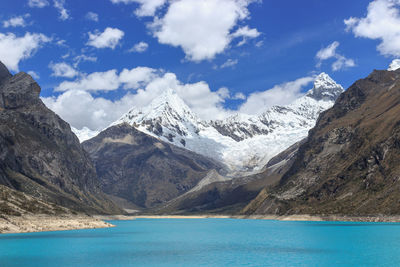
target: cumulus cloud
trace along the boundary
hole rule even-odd
[[[207,83],[203,81],[195,83],[191,83],[185,84],[179,81],[174,73],[170,73],[168,72],[155,78],[142,89],[137,90],[137,92],[134,96],[133,106],[142,107],[147,105],[164,91],[169,88],[174,89],[177,93],[186,103],[192,110],[202,118],[207,120],[214,119],[221,119],[231,114],[223,108],[222,105],[224,101],[224,92],[222,91],[213,92]]]
[[[58,10],[59,14],[59,19],[64,20],[66,20],[70,18],[69,12],[65,7],[65,0],[53,0],[54,7]]]
[[[344,56],[336,52],[337,48],[339,47],[340,43],[336,41],[334,41],[334,42],[326,47],[321,49],[317,52],[316,57],[318,60],[317,67],[321,66],[323,61],[333,58],[337,59],[332,63],[332,69],[333,71],[337,71],[342,69],[356,66],[356,65],[353,59],[347,58]]]
[[[55,88],[56,91],[63,91],[63,93],[57,97],[49,97],[43,99],[46,105],[71,124],[75,128],[80,129],[86,126],[93,130],[100,130],[107,126],[117,119],[130,109],[134,107],[140,108],[146,106],[168,88],[175,90],[182,99],[188,104],[191,109],[204,119],[221,119],[233,113],[223,108],[224,100],[230,97],[229,90],[223,87],[215,92],[211,90],[208,84],[204,81],[195,83],[181,83],[174,73],[166,72],[146,67],[137,67],[132,69],[124,69],[118,74],[116,70],[111,70],[103,72],[97,72],[82,76],[74,81],[65,81]],[[129,90],[124,97],[116,101],[112,101],[99,97],[92,96],[90,92],[100,90],[105,91],[118,89],[119,88],[124,88]]]
[[[329,45],[325,48],[323,48],[317,52],[316,57],[320,60],[326,60],[330,58],[335,57],[337,48],[340,44],[339,42],[335,41],[333,43]]]
[[[123,69],[119,76],[119,80],[123,85],[124,89],[136,89],[140,87],[148,84],[149,82],[157,77],[157,70],[151,68],[145,67],[137,67],[130,70],[128,69]]]
[[[77,129],[81,129],[86,126],[92,130],[102,130],[116,120],[133,107],[139,108],[147,106],[167,89],[173,89],[198,116],[205,120],[223,119],[238,112],[224,108],[224,103],[227,99],[246,100],[237,111],[249,114],[259,114],[274,105],[283,105],[288,104],[304,94],[303,89],[313,81],[315,77],[304,77],[293,81],[278,85],[266,91],[252,93],[248,98],[242,93],[238,92],[232,96],[228,88],[223,87],[213,92],[206,82],[186,83],[181,82],[174,73],[145,67],[137,67],[132,69],[124,69],[120,72],[112,70],[84,75],[72,82],[64,81],[55,89],[63,92],[60,96],[43,98],[46,105]],[[100,90],[104,91],[121,89],[127,89],[125,96],[118,100],[113,101],[100,97],[93,96],[90,92]]]
[[[157,10],[163,6],[167,1],[168,0],[111,0],[112,3],[117,4],[121,3],[125,4],[136,3],[140,5],[138,9],[135,10],[135,14],[139,17],[148,16],[154,16]]]
[[[118,89],[120,85],[117,73],[115,69],[104,72],[95,72],[88,75],[84,75],[75,81],[65,81],[58,85],[55,89],[55,91],[80,90],[93,91],[107,91],[114,90]]]
[[[77,129],[81,129],[85,126],[93,130],[101,130],[108,126],[112,122],[118,119],[123,114],[129,110],[132,106],[132,95],[128,93],[122,98],[116,101],[112,101],[101,97],[93,97],[89,92],[80,90],[70,90],[57,97],[52,97],[42,98],[43,102],[51,109]]]
[[[29,14],[24,14],[26,15],[13,17],[8,20],[3,21],[3,26],[4,28],[13,27],[23,27],[27,26],[25,19],[26,18],[30,16]]]
[[[156,17],[150,27],[151,31],[160,43],[182,48],[186,55],[187,59],[195,62],[212,59],[218,54],[223,52],[230,44],[233,39],[238,37],[249,38],[256,38],[260,33],[255,29],[250,29],[247,25],[236,29],[238,22],[246,19],[250,16],[247,6],[254,1],[248,0],[177,0],[171,2],[165,15],[160,18]]]
[[[44,43],[49,42],[51,39],[43,34],[32,33],[28,33],[21,37],[17,37],[15,34],[11,33],[6,34],[0,33],[0,59],[10,70],[15,71],[19,70],[18,66],[21,60],[23,60],[32,57],[38,49],[42,47]]]
[[[89,20],[97,22],[99,21],[99,17],[97,13],[92,12],[88,12],[85,16],[86,19]]]
[[[104,31],[105,32],[101,32],[97,31],[93,33],[90,32],[88,33],[89,37],[87,44],[88,45],[98,48],[108,48],[115,49],[115,48],[123,37],[124,36],[124,32],[116,28],[107,27]]]
[[[78,75],[80,73],[68,64],[64,62],[59,62],[61,63],[51,63],[49,64],[49,68],[53,71],[52,76],[57,77],[61,77],[72,78]]]
[[[247,26],[243,26],[245,27],[240,27],[237,31],[232,34],[232,37],[236,38],[241,37],[242,37],[242,39],[238,44],[238,46],[240,46],[244,45],[247,41],[248,39],[253,38],[257,38],[261,33],[256,29],[251,29]]]
[[[399,12],[400,0],[373,0],[368,6],[366,17],[359,18],[351,17],[344,21],[347,30],[352,32],[356,37],[360,37],[378,40],[381,41],[377,48],[380,53],[384,55],[395,56],[400,56],[400,14]]]
[[[59,84],[54,91],[82,90],[87,91],[108,91],[115,90],[119,88],[130,89],[136,89],[142,86],[145,86],[151,81],[158,77],[158,75],[162,72],[155,69],[145,67],[138,67],[131,69],[123,69],[118,75],[117,70],[114,69],[102,72],[94,72],[90,74],[81,74],[79,78],[74,81],[65,81]],[[63,64],[64,71],[65,70],[69,69],[70,66],[67,67]],[[76,71],[75,76],[78,74]]]
[[[249,95],[246,102],[240,106],[239,111],[246,114],[260,114],[268,108],[275,105],[286,105],[292,103],[296,99],[303,95],[302,90],[314,80],[314,77],[303,77],[293,81],[289,82],[274,86],[274,87],[265,91],[259,92],[255,92]]]
[[[49,2],[46,0],[29,0],[28,2],[28,6],[33,8],[34,7],[38,8],[42,8],[49,5]]]
[[[132,52],[142,53],[146,51],[148,49],[149,45],[145,42],[140,42],[136,44],[133,47],[127,51]]]

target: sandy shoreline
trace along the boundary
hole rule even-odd
[[[227,218],[238,219],[268,220],[289,221],[329,221],[352,222],[400,222],[400,216],[340,216],[336,215],[324,216],[316,216],[304,214],[305,215],[289,215],[285,216],[271,215],[252,215],[248,216],[244,215],[139,215],[127,216],[123,215],[105,216],[94,216],[97,218],[103,220],[124,220],[147,219],[201,219],[214,218],[227,219]]]
[[[22,233],[33,232],[56,231],[68,230],[87,229],[101,228],[114,227],[114,225],[93,217],[84,215],[62,215],[58,216],[42,215],[24,215],[22,216],[12,216],[0,217],[0,233]]]

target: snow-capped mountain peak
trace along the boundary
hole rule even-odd
[[[391,63],[388,69],[388,71],[394,71],[400,68],[400,59],[394,59]]]
[[[147,106],[139,108],[133,108],[112,125],[127,123],[148,134],[175,145],[222,162],[228,167],[232,176],[245,174],[258,171],[273,157],[288,147],[306,137],[308,132],[314,125],[320,113],[332,106],[339,94],[343,92],[343,87],[338,84],[325,73],[321,73],[316,78],[312,89],[291,104],[283,106],[273,106],[260,115],[237,114],[226,119],[208,122],[200,119],[190,109],[177,93],[169,89],[155,99]]]
[[[142,131],[157,137],[166,138],[168,141],[173,142],[177,136],[180,143],[184,145],[184,141],[181,137],[189,136],[198,132],[201,122],[174,90],[170,89],[166,89],[162,94],[157,97],[147,106],[139,108],[135,107],[130,110],[117,121],[111,125],[117,125],[123,123],[127,123],[136,127]]]
[[[343,87],[335,82],[329,75],[323,72],[322,73],[318,75],[315,79],[314,83],[314,87],[309,91],[307,92],[306,96],[313,98],[316,100],[335,101],[338,96],[344,91]]]

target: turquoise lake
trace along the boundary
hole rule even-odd
[[[139,219],[131,221],[111,221],[118,227],[102,229],[0,235],[0,266],[173,266],[400,266],[400,224],[389,223],[301,222],[288,222],[261,220],[220,219]]]

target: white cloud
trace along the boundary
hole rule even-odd
[[[58,85],[55,89],[55,91],[80,90],[93,91],[105,91],[114,90],[118,89],[120,85],[119,81],[118,76],[115,69],[104,72],[95,72],[88,75],[84,75],[75,81],[65,81]]]
[[[355,36],[379,40],[381,41],[377,48],[380,53],[384,55],[400,56],[400,14],[399,12],[400,0],[374,0],[368,5],[367,14],[365,17],[357,18],[352,17],[344,21],[348,31],[352,31]]]
[[[151,101],[170,88],[176,91],[177,93],[200,118],[207,120],[223,119],[238,112],[223,108],[224,102],[228,99],[246,100],[246,96],[238,91],[232,98],[228,88],[223,87],[213,92],[205,81],[194,83],[183,83],[172,73],[145,67],[139,67],[131,69],[124,69],[118,74],[116,70],[111,70],[103,72],[97,72],[86,75],[73,82],[63,82],[55,89],[64,92],[57,97],[43,98],[45,104],[76,128],[81,129],[86,126],[93,130],[102,130],[116,120],[133,107],[140,108],[149,105]],[[250,114],[259,114],[274,105],[283,105],[288,104],[304,94],[302,89],[313,81],[315,77],[304,77],[294,81],[275,86],[267,91],[253,93],[248,97],[246,102],[239,108],[239,112]],[[122,87],[130,90],[120,100],[112,101],[99,97],[95,97],[88,91],[101,90],[115,90]]]
[[[23,27],[27,26],[25,19],[26,18],[30,16],[29,14],[25,14],[24,16],[19,16],[13,17],[8,20],[3,21],[3,26],[4,28],[13,27]]]
[[[332,69],[333,71],[337,71],[345,68],[352,67],[356,66],[356,65],[353,59],[349,59],[343,56],[339,55],[338,54],[337,59],[332,65]]]
[[[46,0],[29,0],[28,2],[28,6],[34,8],[32,7],[42,8],[49,5],[49,2]]]
[[[239,92],[235,94],[232,99],[239,100],[245,100],[246,98],[246,97],[243,93]]]
[[[133,99],[133,106],[141,107],[147,105],[155,98],[168,88],[175,90],[180,97],[185,101],[192,110],[202,118],[207,120],[214,119],[221,119],[231,114],[230,111],[225,110],[222,106],[226,96],[226,89],[221,89],[216,92],[211,91],[209,85],[204,81],[193,83],[184,84],[178,80],[175,74],[171,73],[165,73],[165,74],[154,79],[143,88],[138,90]]]
[[[89,74],[84,74],[80,77],[74,81],[65,81],[59,84],[55,89],[55,91],[81,90],[88,91],[108,91],[115,90],[122,87],[125,89],[137,89],[142,86],[146,86],[151,81],[158,77],[157,73],[161,73],[161,72],[151,68],[145,67],[137,67],[130,70],[128,69],[123,69],[119,75],[115,69],[102,72],[96,72]]]
[[[305,86],[309,85],[314,79],[314,77],[304,77],[293,81],[274,86],[274,87],[265,91],[259,92],[255,92],[249,95],[246,102],[239,107],[240,112],[248,114],[260,114],[268,108],[275,105],[285,105],[289,104],[299,97],[303,95],[302,90]]]
[[[253,38],[257,38],[261,33],[256,29],[251,29],[247,26],[243,26],[245,27],[240,27],[237,31],[232,34],[232,37],[236,38],[240,37],[244,37],[243,38],[238,44],[238,46],[240,46],[244,45],[247,41],[249,39]]]
[[[207,82],[189,83],[185,84],[179,81],[174,73],[163,73],[162,71],[144,67],[138,67],[130,70],[124,68],[118,76],[116,70],[111,70],[103,72],[97,72],[86,75],[72,82],[66,81],[63,82],[54,90],[59,91],[66,91],[57,97],[51,97],[43,99],[46,105],[71,124],[75,128],[80,129],[86,126],[93,130],[100,130],[107,126],[117,119],[134,106],[141,107],[148,105],[153,99],[159,96],[162,92],[168,88],[174,89],[183,100],[203,119],[221,119],[232,114],[231,111],[224,109],[222,105],[225,99],[229,98],[229,90],[223,87],[216,92],[211,91]],[[130,91],[122,98],[114,102],[100,97],[94,97],[87,91],[104,90],[115,90],[122,87],[128,89],[135,89],[135,94]]]
[[[65,7],[65,0],[53,0],[54,6],[58,11],[59,13],[59,17],[61,20],[65,20],[69,19],[70,15],[69,16],[69,12]]]
[[[97,57],[93,56],[89,56],[82,54],[80,55],[79,55],[75,57],[74,58],[74,62],[73,66],[76,68],[81,62],[89,61],[90,62],[95,62],[97,61]]]
[[[89,20],[97,22],[99,21],[99,17],[97,13],[92,12],[88,12],[85,16],[86,19]]]
[[[136,3],[140,5],[138,9],[135,10],[135,14],[139,17],[148,16],[154,16],[157,10],[163,6],[167,1],[168,0],[111,0],[112,3],[116,4],[121,3],[125,4]]]
[[[6,34],[0,33],[0,59],[10,70],[15,71],[19,70],[18,66],[20,61],[29,58],[34,55],[37,50],[43,46],[43,44],[50,41],[50,38],[49,38],[43,34],[32,33],[27,33],[22,37],[17,37],[15,34],[11,33]]]
[[[93,97],[89,92],[80,90],[70,90],[57,97],[52,97],[42,98],[43,102],[51,109],[77,129],[81,129],[85,126],[93,130],[101,130],[108,126],[112,122],[118,119],[123,114],[129,110],[132,106],[132,95],[128,93],[124,97],[117,101],[113,101],[100,97]]]
[[[257,42],[256,42],[255,46],[259,48],[263,46],[264,45],[264,41],[262,40]]]
[[[50,63],[49,66],[52,70],[53,71],[52,76],[59,77],[73,78],[79,74],[79,72],[73,68],[73,67],[68,64],[64,62],[60,62],[62,63]]]
[[[233,60],[234,59],[228,59],[227,61],[223,63],[220,67],[222,70],[222,68],[233,67],[238,63],[238,60],[237,59]]]
[[[353,59],[346,58],[346,57],[336,52],[337,48],[339,47],[340,43],[336,41],[334,41],[334,42],[326,47],[321,49],[317,52],[316,57],[318,60],[317,67],[321,66],[323,61],[333,58],[337,59],[332,64],[332,69],[333,71],[337,71],[342,69],[356,66],[356,65]]]
[[[105,32],[100,32],[96,31],[95,33],[91,33],[91,32],[88,33],[89,37],[87,44],[88,45],[98,48],[108,48],[115,49],[119,42],[123,37],[124,36],[124,32],[116,28],[107,27],[104,31]]]
[[[132,52],[142,53],[144,52],[148,49],[149,45],[146,43],[144,42],[140,42],[136,44],[133,47],[127,51]]]
[[[33,71],[28,71],[27,73],[31,76],[36,80],[40,79],[40,76],[37,72]]]
[[[316,56],[317,58],[318,59],[322,61],[330,58],[335,57],[337,48],[340,44],[339,42],[335,41],[333,43],[329,45],[325,48],[323,48],[317,52]]]
[[[154,22],[149,26],[151,30],[160,43],[182,48],[185,53],[188,60],[195,61],[209,60],[214,58],[218,54],[222,53],[229,45],[233,38],[241,37],[252,38],[260,33],[255,29],[250,29],[246,26],[240,28],[235,31],[238,22],[249,18],[249,12],[247,7],[253,0],[177,0],[172,1],[164,17],[160,18],[155,18]]]
[[[137,67],[135,68],[130,70],[126,69],[123,69],[119,76],[119,80],[123,85],[124,83],[124,89],[136,89],[140,87],[148,84],[149,82],[157,77],[157,70],[151,68],[145,67]]]

